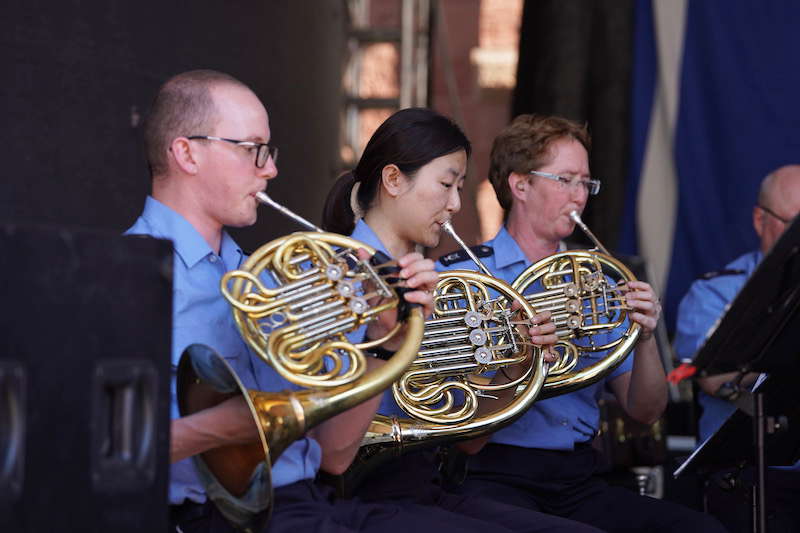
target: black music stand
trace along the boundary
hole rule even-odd
[[[800,456],[800,408],[797,404],[792,381],[800,367],[799,349],[796,345],[797,333],[800,329],[800,221],[796,218],[761,263],[720,320],[709,333],[693,362],[699,378],[729,372],[766,372],[770,375],[751,392],[743,392],[736,402],[737,409],[714,435],[708,438],[674,473],[675,477],[688,470],[709,472],[720,467],[754,465],[756,470],[754,508],[754,532],[763,533],[766,529],[765,494],[765,464],[786,465],[794,463]]]

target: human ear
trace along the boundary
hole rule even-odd
[[[196,159],[197,154],[192,150],[192,145],[186,137],[177,137],[171,142],[169,150],[171,158],[180,170],[188,174],[197,174],[199,167],[198,163]]]
[[[390,164],[383,167],[381,175],[381,181],[384,188],[389,195],[393,197],[398,196],[404,192],[406,183],[406,178],[396,165]]]
[[[762,209],[757,206],[753,208],[753,226],[755,231],[761,240],[764,230],[764,213]]]
[[[513,197],[519,200],[524,200],[526,196],[526,190],[530,185],[527,176],[515,172],[511,172],[508,177],[508,184]]]

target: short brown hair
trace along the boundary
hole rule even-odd
[[[144,125],[144,147],[151,176],[162,174],[167,170],[167,149],[174,139],[181,136],[212,134],[218,119],[211,91],[212,87],[224,84],[230,84],[246,87],[242,82],[227,74],[212,70],[195,70],[179,74],[171,78],[161,86],[153,102]]]
[[[571,138],[581,143],[589,152],[591,143],[586,126],[562,117],[524,114],[515,118],[512,123],[502,130],[495,139],[492,145],[489,178],[500,204],[507,214],[512,206],[512,196],[508,182],[508,176],[513,172],[524,174],[540,168],[548,163],[552,157],[550,150],[552,143],[562,138]]]

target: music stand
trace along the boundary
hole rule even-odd
[[[793,393],[792,380],[800,366],[796,341],[800,324],[800,222],[797,217],[765,257],[722,317],[711,329],[693,362],[699,378],[729,372],[763,372],[770,376],[751,393],[742,393],[736,403],[737,409],[714,435],[708,438],[674,473],[675,477],[690,469],[709,471],[721,466],[755,464],[756,472],[754,511],[754,530],[762,533],[766,528],[765,495],[765,471],[767,460],[771,464],[792,464],[800,455],[800,411]]]

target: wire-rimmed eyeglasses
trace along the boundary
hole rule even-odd
[[[266,164],[268,159],[271,157],[275,165],[277,163],[278,153],[278,148],[264,143],[259,143],[251,141],[246,141],[203,135],[195,135],[186,137],[191,140],[210,140],[223,141],[244,147],[251,151],[255,148],[255,166],[262,169]]]
[[[555,181],[564,189],[577,187],[579,185],[584,187],[589,195],[595,195],[599,193],[601,183],[600,180],[592,179],[582,179],[577,177],[563,176],[550,173],[531,170],[529,174],[534,175]]]
[[[789,224],[793,219],[787,219],[777,214],[769,208],[761,204],[757,204],[757,207],[776,219],[784,224]]]

